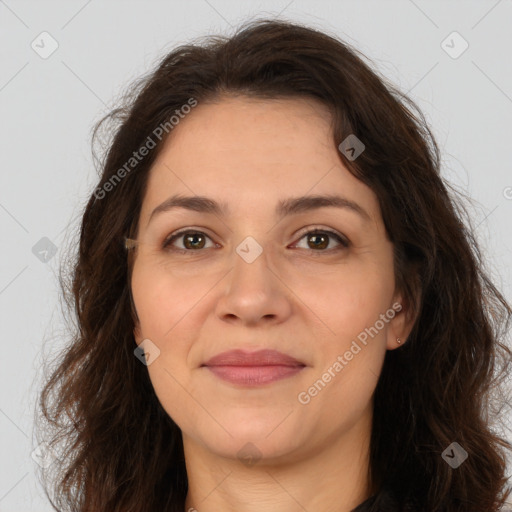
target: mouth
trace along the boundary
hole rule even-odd
[[[245,386],[256,386],[270,383],[294,376],[304,369],[306,365],[292,357],[277,351],[271,350],[261,350],[256,352],[250,353],[240,350],[233,350],[215,356],[202,365],[219,378],[230,383]]]

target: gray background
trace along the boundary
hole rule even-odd
[[[0,0],[0,115],[1,123],[0,220],[2,247],[0,273],[0,307],[3,338],[0,365],[0,512],[51,510],[39,486],[31,453],[36,446],[33,423],[34,400],[40,385],[43,356],[63,346],[56,274],[88,194],[92,192],[96,178],[90,151],[91,126],[110,109],[131,80],[150,69],[167,49],[208,33],[227,33],[249,17],[278,16],[302,22],[338,35],[364,52],[379,70],[413,98],[426,115],[443,153],[445,177],[475,200],[470,212],[491,274],[510,302],[512,298],[512,232],[510,228],[512,209],[511,137],[512,133],[511,0],[377,1],[291,0],[238,2],[234,0],[148,1],[44,1]],[[43,32],[48,32],[59,47],[45,59],[39,54],[50,51],[52,42]],[[449,34],[456,30],[470,46],[459,56],[464,41]],[[55,246],[57,253],[43,251],[51,247],[45,237]]]

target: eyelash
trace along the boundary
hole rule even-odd
[[[298,240],[301,240],[308,235],[321,234],[326,234],[336,239],[340,243],[341,247],[319,250],[317,251],[313,249],[308,252],[314,253],[330,253],[334,251],[346,249],[351,245],[349,241],[336,232],[328,229],[314,228],[302,234]],[[161,248],[171,252],[176,252],[182,254],[198,252],[202,252],[202,249],[195,250],[176,248],[170,248],[170,244],[179,238],[187,234],[199,234],[211,239],[207,234],[201,231],[186,228],[168,236],[164,241]]]

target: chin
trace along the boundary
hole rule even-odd
[[[280,464],[293,461],[293,455],[297,447],[287,445],[283,443],[283,439],[277,439],[270,441],[264,438],[257,440],[249,437],[239,437],[235,436],[221,443],[208,442],[207,445],[211,452],[220,457],[237,460],[245,466],[250,467],[257,464],[261,466],[262,464],[271,465]]]
[[[253,460],[282,461],[290,458],[300,448],[302,439],[282,427],[276,428],[282,418],[270,428],[266,425],[258,425],[252,424],[232,426],[227,429],[231,435],[222,430],[221,435],[211,436],[211,430],[208,437],[200,436],[202,443],[213,453],[226,458],[237,459],[244,463],[245,459]]]

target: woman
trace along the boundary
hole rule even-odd
[[[440,175],[439,150],[421,114],[413,104],[367,66],[354,49],[326,34],[296,24],[266,20],[250,23],[231,38],[217,37],[172,51],[127,99],[125,106],[107,116],[120,123],[102,165],[102,176],[85,209],[71,287],[78,328],[42,393],[41,404],[51,447],[62,450],[61,464],[51,464],[46,480],[55,510],[98,511],[362,511],[496,512],[505,502],[506,441],[493,432],[491,411],[511,354],[502,341],[512,310],[484,273],[477,244]]]

